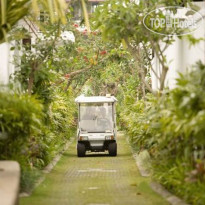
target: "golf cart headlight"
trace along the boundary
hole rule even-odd
[[[80,141],[84,141],[88,140],[88,137],[86,136],[80,136],[79,140],[80,138]]]
[[[108,140],[113,140],[114,138],[114,136],[106,136],[105,139]]]

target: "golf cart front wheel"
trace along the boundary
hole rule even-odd
[[[78,143],[77,146],[77,153],[78,157],[84,157],[85,156],[86,148],[85,150],[85,145],[81,143]]]
[[[108,151],[110,156],[116,156],[117,154],[117,143],[115,142],[113,142],[109,144],[108,147]]]

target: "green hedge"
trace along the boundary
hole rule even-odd
[[[15,160],[20,163],[22,172],[21,175],[21,190],[29,192],[33,186],[40,173],[39,170],[46,166],[51,161],[55,155],[61,151],[67,141],[73,134],[75,127],[74,117],[75,113],[75,105],[71,90],[66,93],[60,94],[56,92],[53,97],[53,101],[48,105],[44,105],[34,96],[30,96],[26,94],[21,94],[0,92],[0,160]]]
[[[152,157],[152,160],[155,178],[172,192],[183,198],[189,203],[199,205],[205,204],[205,133],[205,65],[198,63],[193,71],[184,75],[181,75],[177,81],[178,87],[164,94],[160,97],[155,97],[151,95],[147,95],[147,99],[145,102],[141,100],[131,103],[129,97],[125,98],[124,103],[125,110],[121,114],[121,119],[130,137],[133,144],[138,150],[147,149]]]
[[[11,94],[4,92],[0,92],[0,159],[6,159],[11,157],[15,157],[19,153],[26,153],[27,146],[30,142],[31,139],[39,133],[41,128],[43,116],[42,111],[43,107],[40,102],[33,97],[27,95]]]

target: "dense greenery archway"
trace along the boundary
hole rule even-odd
[[[119,129],[125,130],[134,147],[139,151],[146,150],[151,157],[153,173],[154,178],[159,181],[170,190],[193,204],[201,205],[205,203],[204,193],[205,189],[205,142],[204,138],[205,104],[204,88],[205,66],[199,61],[195,66],[196,70],[180,76],[178,80],[178,87],[172,90],[165,89],[164,82],[169,67],[164,52],[174,39],[166,37],[162,38],[145,30],[141,23],[144,13],[156,7],[160,4],[169,5],[177,4],[174,0],[164,1],[154,1],[135,3],[129,0],[119,1],[112,0],[97,9],[91,20],[91,31],[82,24],[72,21],[70,14],[66,16],[68,24],[63,24],[65,16],[61,16],[62,21],[55,21],[50,17],[52,21],[41,23],[42,35],[35,39],[35,43],[20,48],[22,54],[15,57],[14,63],[17,68],[15,73],[11,77],[10,86],[0,91],[0,159],[11,159],[16,160],[21,164],[22,170],[21,190],[29,191],[32,187],[38,170],[46,166],[56,154],[62,151],[67,141],[74,133],[76,126],[76,107],[73,100],[79,94],[94,95],[104,95],[108,93],[116,96],[119,102],[117,107],[118,123]],[[154,49],[162,68],[161,76],[158,76],[160,84],[159,92],[152,90],[150,71],[154,72],[151,63]],[[5,35],[10,29],[1,28],[0,34],[1,42],[5,41]],[[69,36],[74,36],[76,41],[71,41],[70,37],[64,39],[65,32]],[[21,33],[18,28],[13,28],[12,33]],[[178,5],[187,3],[184,1],[177,1]],[[195,44],[199,40],[190,37]],[[164,48],[160,47],[161,41],[165,44]],[[15,23],[24,13],[16,18]],[[22,12],[27,12],[27,8]]]

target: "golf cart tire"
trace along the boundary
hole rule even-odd
[[[117,143],[115,142],[113,142],[109,144],[108,147],[108,151],[110,156],[117,156]]]
[[[84,157],[86,152],[86,149],[84,144],[80,143],[78,143],[77,146],[77,153],[78,157]]]

